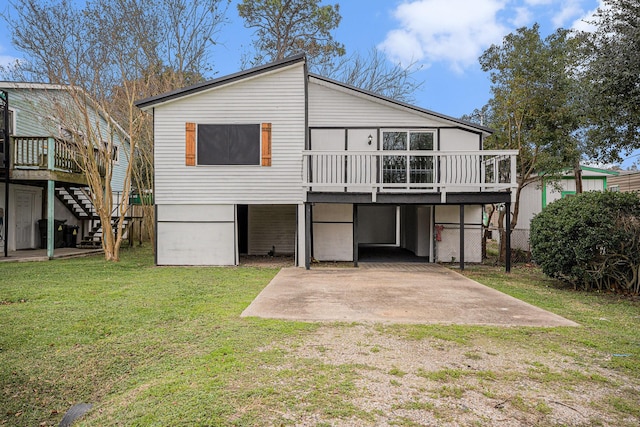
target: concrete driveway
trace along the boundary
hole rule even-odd
[[[320,268],[309,270],[298,268],[283,268],[242,314],[242,316],[305,321],[377,322],[386,323],[426,324],[454,324],[545,327],[566,326],[578,326],[576,323],[475,282],[449,269],[436,264],[361,264],[362,268]]]

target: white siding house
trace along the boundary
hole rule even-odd
[[[309,267],[311,260],[351,261],[357,264],[370,248],[399,248],[427,262],[447,261],[481,262],[482,205],[486,203],[511,203],[511,190],[515,185],[515,151],[483,151],[483,140],[491,130],[351,87],[307,72],[305,56],[294,57],[137,102],[138,106],[154,115],[155,179],[154,193],[157,212],[157,265],[233,265],[239,263],[239,254],[295,254],[297,265]]]

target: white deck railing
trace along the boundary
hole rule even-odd
[[[517,187],[516,176],[516,162],[517,150],[484,150],[482,151],[355,151],[304,151],[303,181],[308,191],[343,192],[392,192],[436,192],[467,191],[474,192],[507,190]]]

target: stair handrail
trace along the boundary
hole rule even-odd
[[[90,211],[90,213],[94,215],[97,214],[94,203],[93,202],[93,197],[88,187],[79,187],[80,192],[91,202]]]
[[[112,194],[117,196],[116,201],[117,201],[113,208],[111,213],[111,217],[112,219],[121,217],[120,216],[120,207],[122,206],[124,198],[120,196],[124,193],[120,191],[116,191],[118,192],[112,192]],[[130,212],[131,210],[131,204],[127,202],[127,208],[125,212],[124,213],[124,218],[131,218]]]

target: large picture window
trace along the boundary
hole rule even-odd
[[[260,165],[261,158],[260,155],[261,150],[260,141],[261,132],[260,124],[239,124],[225,125],[211,124],[197,124],[197,165]]]
[[[383,156],[382,182],[389,184],[427,184],[434,183],[434,158],[431,152],[434,150],[435,136],[433,131],[417,130],[405,130],[397,131],[383,131],[383,150],[390,153]]]

